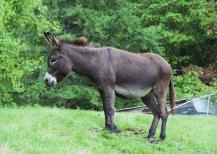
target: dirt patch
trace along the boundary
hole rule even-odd
[[[143,135],[145,133],[144,130],[137,129],[127,128],[128,129],[120,130],[122,132],[118,133],[117,134],[117,135],[124,136],[128,136]],[[101,132],[104,130],[100,128],[90,128],[89,130],[90,132],[95,133]]]
[[[140,135],[138,136],[143,135],[144,135],[145,131],[144,133],[144,130],[138,129],[127,128],[129,129],[125,129],[121,131],[120,135],[123,136],[135,136]]]

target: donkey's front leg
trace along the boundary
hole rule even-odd
[[[110,87],[108,87],[101,89],[100,92],[103,104],[103,108],[105,116],[105,129],[103,130],[107,130],[112,133],[117,133],[118,131],[118,130],[114,122],[115,106],[114,108],[115,98],[115,94],[114,89]]]

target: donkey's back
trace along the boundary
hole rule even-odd
[[[135,97],[141,97],[148,93],[159,81],[163,79],[170,80],[170,78],[172,74],[172,70],[169,64],[160,56],[156,54],[150,53],[139,54],[126,52],[118,49],[112,48],[110,48],[110,52],[111,52],[109,56],[111,56],[109,59],[115,74],[115,78],[116,92],[119,93],[124,94],[128,94],[129,96],[127,97],[133,97],[135,94]]]

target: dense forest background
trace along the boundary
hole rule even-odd
[[[0,0],[0,105],[4,105],[9,106],[31,104],[53,105],[69,107],[73,107],[77,106],[81,108],[92,109],[101,109],[101,105],[99,95],[94,86],[89,80],[74,73],[54,88],[45,87],[43,79],[46,69],[46,59],[49,51],[49,47],[44,40],[43,35],[43,31],[50,31],[60,38],[71,40],[78,36],[86,36],[88,40],[100,43],[103,46],[112,46],[132,52],[153,52],[159,54],[168,60],[174,69],[174,78],[177,96],[179,98],[191,97],[204,94],[217,93],[217,7],[217,3],[213,0],[105,0],[30,0]],[[138,100],[125,101],[117,98],[117,107],[132,106],[138,103]]]

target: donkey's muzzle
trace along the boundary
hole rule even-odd
[[[57,80],[56,77],[55,77],[49,73],[47,71],[44,78],[44,80],[46,85],[51,86],[55,86],[57,84]]]

